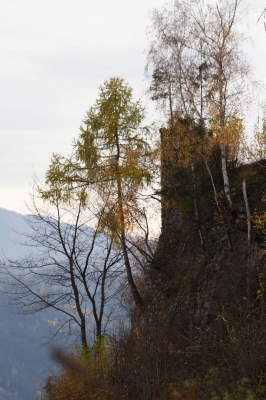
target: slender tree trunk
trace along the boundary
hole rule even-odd
[[[105,258],[104,267],[101,283],[101,295],[100,310],[98,318],[96,324],[97,333],[97,337],[100,337],[98,336],[102,335],[102,323],[104,310],[105,304],[105,287],[106,279],[108,268],[108,262],[110,254],[111,254],[112,246],[113,241],[111,239],[107,254]]]
[[[246,179],[244,179],[242,185],[243,194],[245,205],[247,218],[248,238],[247,236],[248,244],[248,251],[247,270],[247,297],[249,300],[250,288],[250,274],[251,254],[251,247],[250,249],[251,243],[251,226],[249,205],[248,200],[246,188]]]
[[[99,318],[97,311],[96,302],[94,297],[90,292],[89,287],[88,289],[86,278],[84,274],[83,277],[83,282],[85,289],[87,295],[90,300],[92,305],[92,309],[93,315],[95,321],[96,327],[96,336],[98,336],[101,335],[102,318]],[[98,335],[98,333],[100,330],[100,334]]]
[[[220,130],[220,145],[221,155],[222,171],[224,186],[224,191],[227,201],[229,208],[232,208],[232,203],[230,191],[230,187],[228,174],[227,169],[227,162],[225,142],[225,137],[224,133],[225,121],[226,99],[225,101],[226,86],[223,82],[223,53],[219,52],[218,72],[219,80],[219,112],[220,116],[219,120]]]
[[[228,174],[227,169],[226,157],[225,144],[223,143],[221,143],[221,155],[222,171],[224,186],[224,190],[225,194],[228,204],[229,207],[232,208],[232,203],[230,191],[230,187]]]
[[[249,206],[247,194],[246,189],[246,179],[244,179],[243,182],[242,186],[243,190],[243,194],[246,210],[247,217],[248,233],[248,247],[250,253],[251,237],[251,222]]]
[[[142,299],[135,283],[133,276],[129,258],[126,244],[125,223],[125,219],[123,205],[123,198],[122,185],[119,165],[120,155],[120,148],[118,134],[116,130],[116,145],[117,149],[116,162],[116,170],[117,192],[117,196],[118,204],[120,219],[120,225],[119,230],[122,249],[126,270],[128,283],[130,287],[134,300],[137,306],[141,307],[142,303]]]
[[[97,321],[96,324],[96,336],[97,338],[101,336],[102,332],[102,330],[101,321]]]
[[[198,231],[200,240],[201,247],[204,243],[202,232],[201,231],[199,218],[197,201],[196,196],[196,178],[195,173],[194,164],[191,160],[192,182],[193,180],[193,199],[195,216],[197,224]]]
[[[208,173],[211,180],[212,186],[213,188],[215,201],[220,215],[223,220],[224,227],[227,239],[228,247],[231,251],[232,248],[230,240],[227,229],[225,223],[223,214],[220,206],[219,203],[218,195],[216,189],[213,178],[212,173],[208,164],[208,162],[206,158],[203,154],[199,152],[199,153],[202,157],[206,167]]]
[[[123,255],[126,268],[127,278],[129,285],[130,286],[135,303],[140,307],[142,303],[142,299],[135,283],[133,276],[127,249],[126,245],[125,224],[123,206],[121,180],[119,176],[117,180],[118,198],[118,203],[120,215],[120,221],[121,225],[120,230],[120,237]]]
[[[80,328],[81,330],[81,334],[82,346],[87,347],[86,329],[86,324],[84,315],[82,315],[82,319]]]
[[[70,271],[71,283],[74,293],[75,303],[78,314],[80,319],[80,323],[81,337],[82,346],[87,347],[86,328],[86,322],[85,317],[80,305],[79,292],[76,285],[73,267],[73,261],[71,258],[69,261]]]

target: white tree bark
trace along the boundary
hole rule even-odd
[[[221,145],[221,157],[222,171],[224,186],[224,191],[228,204],[228,205],[231,209],[232,206],[232,203],[230,191],[229,176],[228,178],[227,166],[226,155],[225,146],[223,142]]]

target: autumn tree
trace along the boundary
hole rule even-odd
[[[181,0],[176,0],[173,6],[161,10],[154,10],[152,20],[151,40],[146,71],[151,80],[150,91],[153,99],[163,106],[167,113],[170,129],[174,129],[176,118],[189,118],[200,125],[206,140],[206,144],[204,148],[205,160],[216,144],[220,150],[221,164],[224,186],[224,192],[230,209],[232,205],[227,165],[231,148],[243,118],[243,111],[250,84],[249,78],[250,68],[242,48],[245,38],[238,28],[245,12],[241,1],[237,0],[232,1],[224,0],[216,4],[205,4],[197,1],[189,2]]]
[[[85,207],[92,193],[97,196],[97,217],[101,222],[101,229],[112,237],[121,248],[127,275],[127,280],[136,304],[141,305],[141,296],[134,280],[126,239],[127,235],[131,232],[141,216],[138,205],[139,193],[151,180],[151,170],[147,167],[150,154],[150,148],[146,136],[148,128],[141,126],[145,116],[145,112],[139,101],[133,102],[132,88],[120,78],[112,78],[99,88],[99,97],[87,113],[78,139],[74,141],[74,152],[71,157],[66,158],[59,155],[54,155],[46,175],[46,182],[49,186],[49,191],[41,191],[43,198],[53,198],[54,193],[60,191],[62,198],[68,200],[76,190],[82,191],[83,203]]]

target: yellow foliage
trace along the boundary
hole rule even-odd
[[[210,129],[213,133],[211,140],[213,146],[219,146],[221,142],[225,145],[226,151],[227,160],[230,161],[236,160],[238,158],[243,147],[244,135],[244,128],[243,119],[233,116],[229,119],[227,119],[225,123],[221,126],[221,123],[215,118],[209,121],[209,125]]]
[[[161,128],[161,149],[162,167],[172,165],[186,167],[190,165],[193,158],[199,149],[207,148],[206,138],[202,134],[199,129],[192,121],[183,120],[179,119],[175,124],[175,126],[171,129]]]
[[[260,212],[259,212],[256,210],[252,216],[251,217],[251,218],[253,222],[255,227],[262,231],[262,233],[266,234],[266,211],[264,210]],[[262,200],[264,202],[266,201],[266,197],[264,196]]]

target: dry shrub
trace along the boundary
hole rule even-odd
[[[98,338],[93,346],[93,350],[85,349],[81,347],[76,347],[74,352],[68,355],[58,349],[52,349],[53,356],[62,366],[62,374],[56,377],[48,377],[45,386],[46,395],[45,400],[99,400],[120,399],[117,387],[115,386],[111,367],[113,358],[111,349],[106,340],[102,338]]]

